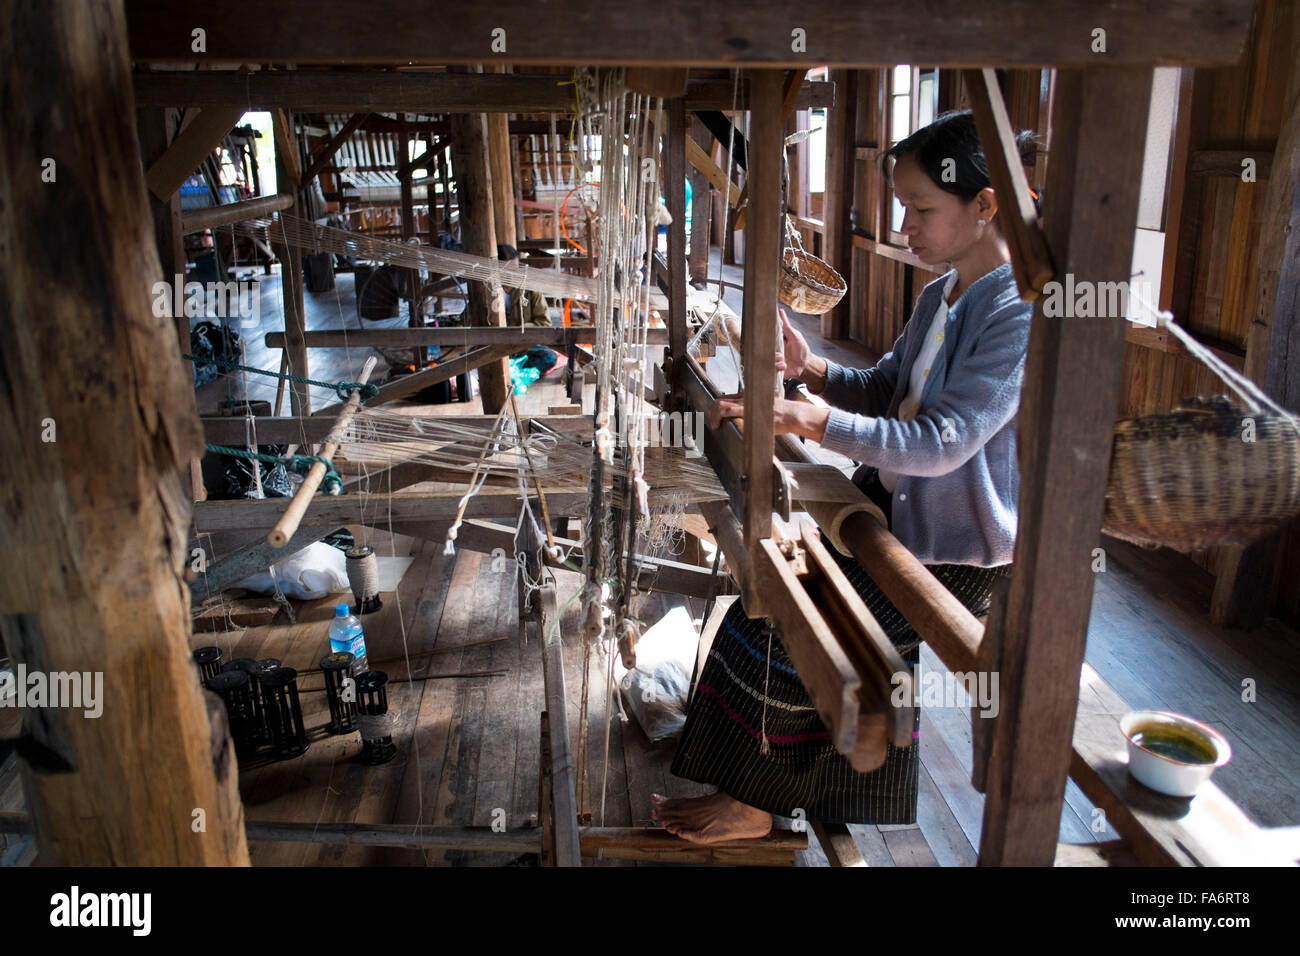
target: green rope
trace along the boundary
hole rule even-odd
[[[259,461],[273,465],[282,464],[295,473],[305,477],[315,463],[319,462],[325,465],[326,474],[322,481],[322,486],[326,493],[333,496],[339,495],[342,490],[341,476],[335,471],[330,460],[322,456],[314,456],[296,455],[284,457],[271,455],[250,450],[212,444],[207,444],[207,451],[219,454]]]
[[[336,383],[305,378],[286,373],[282,373],[246,366],[224,358],[214,356],[207,361],[224,371],[238,370],[286,380],[296,383],[328,388],[334,391],[342,401],[347,401],[352,390],[361,390],[360,403],[378,395],[379,388],[376,384],[341,381]],[[206,361],[184,353],[182,359],[197,362]]]

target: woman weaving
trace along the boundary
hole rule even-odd
[[[896,196],[906,210],[902,228],[912,252],[927,264],[948,263],[950,271],[927,285],[894,348],[869,370],[845,368],[811,352],[803,336],[782,319],[785,351],[777,366],[824,397],[831,409],[777,399],[774,431],[801,435],[862,463],[853,480],[880,507],[892,532],[976,617],[986,614],[994,580],[1009,575],[1017,524],[1018,479],[1015,423],[1033,306],[1020,300],[996,217],[998,207],[971,113],[948,113],[887,151]],[[917,811],[920,707],[916,708],[912,746],[887,746],[886,762],[873,772],[859,773],[836,751],[779,638],[762,620],[749,620],[737,601],[725,616],[694,690],[672,768],[675,775],[719,787],[714,795],[685,799],[654,798],[653,818],[678,836],[699,843],[763,836],[771,830],[773,813],[823,822],[891,824],[915,822]],[[856,561],[830,550],[898,651],[913,669],[919,659],[919,637]],[[711,426],[744,413],[741,401],[720,398],[709,409]]]

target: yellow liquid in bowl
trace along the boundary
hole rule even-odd
[[[1188,764],[1214,764],[1217,758],[1217,750],[1200,736],[1166,725],[1145,725],[1134,729],[1129,736],[1134,743],[1146,750],[1163,757]]]

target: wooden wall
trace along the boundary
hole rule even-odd
[[[1284,95],[1298,52],[1290,48],[1297,11],[1293,3],[1260,0],[1246,56],[1239,66],[1183,71],[1171,174],[1171,194],[1161,306],[1170,309],[1179,323],[1241,368],[1251,325],[1260,296],[1258,252],[1269,170],[1283,118]],[[1226,387],[1200,364],[1181,353],[1140,346],[1130,341],[1125,354],[1125,383],[1118,415],[1141,415],[1171,410],[1184,396],[1226,394]],[[1282,618],[1300,622],[1300,523],[1288,526],[1270,591],[1270,608]],[[1221,557],[1219,548],[1188,553],[1193,561],[1215,574]],[[1256,158],[1257,181],[1243,182],[1241,158]]]

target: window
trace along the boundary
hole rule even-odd
[[[934,120],[938,110],[938,70],[934,68],[920,68],[907,65],[897,65],[889,74],[888,140],[891,147]],[[900,232],[905,210],[889,189],[891,241],[897,244],[906,244]]]

